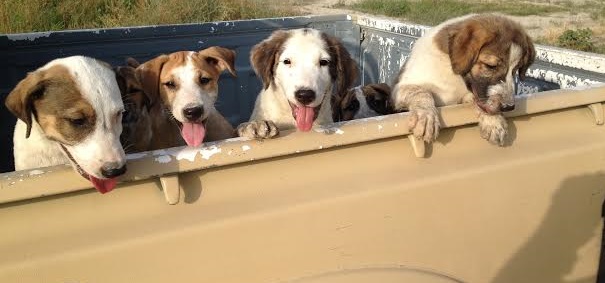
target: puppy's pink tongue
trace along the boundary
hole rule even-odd
[[[295,108],[296,120],[297,128],[301,131],[306,132],[311,130],[313,123],[313,122],[315,115],[315,109],[311,107],[302,106],[298,106]]]
[[[117,182],[115,178],[109,179],[100,179],[93,176],[89,176],[89,179],[91,182],[100,193],[103,194],[113,190],[116,185]]]
[[[183,138],[186,142],[188,146],[198,147],[202,144],[205,134],[205,129],[203,124],[199,123],[183,123],[182,127],[181,134]]]

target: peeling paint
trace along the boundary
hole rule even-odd
[[[35,169],[36,170],[32,170],[29,172],[29,176],[34,176],[44,174],[45,172],[41,170]]]
[[[558,84],[562,89],[567,89],[584,86],[590,86],[600,82],[589,79],[583,78],[574,75],[561,73],[553,70],[535,69],[530,68],[527,72],[528,76],[539,79],[541,80]]]
[[[184,148],[178,150],[178,151],[171,153],[177,160],[181,160],[185,159],[192,162],[194,161],[196,156],[198,152],[198,149],[193,147],[186,147]]]
[[[156,156],[155,160],[160,163],[168,163],[173,159],[168,155],[161,155],[157,157]]]
[[[152,153],[153,156],[164,155],[169,154],[165,151],[167,150],[161,149],[159,150],[154,150]]]
[[[598,73],[605,74],[605,56],[598,54],[575,51],[567,49],[549,46],[536,45],[536,58],[542,61],[568,67],[570,67]]]
[[[30,33],[14,34],[10,34],[4,35],[11,41],[19,41],[24,40],[33,41],[40,38],[46,38],[51,36],[52,32],[37,32],[35,33]]]
[[[247,145],[243,145],[242,147],[242,151],[245,151],[243,152],[250,150],[251,148],[251,147]]]
[[[142,158],[148,155],[144,152],[142,153],[133,153],[126,155],[126,159],[129,160],[134,160]]]
[[[204,148],[200,150],[200,154],[201,154],[203,159],[208,160],[214,155],[221,152],[222,150],[222,149],[215,145],[213,146],[208,148]]]

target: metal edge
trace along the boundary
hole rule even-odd
[[[128,155],[128,172],[119,180],[122,184],[134,181],[144,180],[164,175],[212,168],[272,158],[288,156],[376,140],[409,135],[408,113],[389,115],[332,124],[304,133],[285,131],[277,138],[263,141],[246,140],[238,138],[212,143],[207,143],[201,148],[180,147]],[[47,196],[92,189],[90,183],[81,177],[67,165],[58,166],[0,174],[0,204]],[[605,102],[605,84],[600,86],[543,92],[518,98],[515,111],[505,113],[505,117],[517,117]],[[443,128],[450,128],[477,123],[477,113],[473,105],[467,104],[444,107],[440,109]]]

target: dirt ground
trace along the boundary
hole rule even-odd
[[[531,36],[536,39],[540,38],[544,42],[554,42],[562,32],[568,29],[589,28],[593,31],[593,36],[597,43],[605,43],[605,25],[602,20],[593,20],[586,11],[576,11],[572,12],[560,12],[547,15],[533,16],[509,16],[523,25]],[[346,9],[337,8],[333,8],[336,4],[341,3],[350,4],[360,0],[304,0],[299,2],[299,7],[303,13],[314,14],[339,14],[364,15],[364,13]],[[586,0],[570,0],[566,2],[578,5],[584,3]],[[537,0],[526,2],[538,2],[545,5],[551,5],[546,2],[553,2],[555,1]],[[479,2],[485,2],[485,0],[472,0]],[[378,17],[389,18],[385,16]]]

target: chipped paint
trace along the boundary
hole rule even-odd
[[[156,156],[155,161],[156,161],[163,164],[165,163],[169,163],[172,159],[169,155],[161,155],[157,157]]]
[[[603,55],[591,53],[575,51],[556,47],[540,45],[536,45],[536,55],[537,59],[546,62],[563,66],[575,68],[598,73],[605,74],[605,56]]]
[[[222,150],[222,149],[215,145],[213,146],[208,148],[204,148],[200,150],[200,154],[201,154],[203,159],[208,160],[214,155],[221,152]]]
[[[168,154],[166,150],[162,149],[158,150],[156,150],[152,151],[152,154],[153,156],[164,155]]]
[[[562,73],[552,70],[536,69],[531,68],[527,71],[527,75],[533,78],[539,79],[544,81],[558,84],[562,89],[566,89],[584,86],[590,86],[600,82],[598,81],[579,77],[575,75]]]
[[[185,159],[192,162],[194,161],[196,156],[198,152],[198,148],[190,147],[186,147],[182,148],[178,148],[171,152],[171,156],[172,154],[177,160],[181,160]]]
[[[359,17],[357,21],[359,25],[371,28],[387,31],[400,34],[404,34],[419,37],[423,35],[431,27],[427,26],[414,24],[403,23],[398,21],[385,19],[381,19],[370,17]]]
[[[335,134],[341,135],[344,134],[344,130],[343,132],[340,128],[335,127],[325,128],[321,127],[323,128],[317,128],[313,130],[318,133],[323,133],[328,135]]]
[[[35,176],[40,175],[45,173],[45,172],[41,170],[35,169],[36,170],[32,170],[29,172],[29,176]]]
[[[23,41],[21,40],[34,41],[40,38],[45,38],[49,37],[53,33],[51,32],[37,32],[33,33],[28,33],[14,34],[10,34],[4,35],[11,41]]]
[[[140,159],[148,155],[147,154],[146,152],[141,152],[143,153],[133,153],[126,155],[126,159],[129,160],[133,160]]]
[[[244,152],[250,150],[251,148],[251,147],[247,145],[244,145],[240,148],[242,148],[242,152],[243,150]]]

